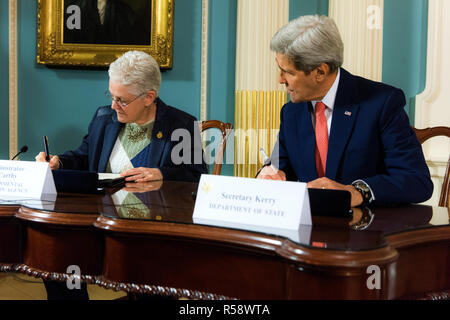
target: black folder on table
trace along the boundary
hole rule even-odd
[[[308,188],[309,197],[311,212],[311,216],[318,216],[341,217],[350,217],[351,211],[351,196],[350,192],[342,190],[318,189]]]
[[[67,170],[61,169],[59,170],[52,170],[52,172],[57,192],[75,193],[90,194],[97,194],[103,192],[102,188],[111,188],[120,186],[124,184],[124,178],[100,180],[97,172],[74,170]]]

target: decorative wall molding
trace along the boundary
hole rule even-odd
[[[208,116],[207,115],[207,109],[208,71],[208,48],[209,26],[209,0],[202,0],[202,34],[201,57],[201,95],[200,99],[201,103],[200,117],[200,121],[206,121]]]
[[[17,0],[9,0],[9,154],[11,159],[17,152],[18,148],[18,80],[17,57],[17,38],[18,40],[17,31]]]
[[[429,0],[428,38],[426,88],[423,92],[416,97],[415,127],[420,128],[424,128],[438,126],[449,126],[450,112],[449,104],[450,98],[450,61],[444,58],[450,54],[450,10],[450,3],[445,0]],[[429,159],[435,161],[447,161],[450,150],[450,144],[447,139],[440,139],[436,138],[423,145],[425,156]]]
[[[344,63],[343,67],[354,74],[377,81],[381,81],[382,77],[383,35],[383,16],[384,0],[330,0],[329,5],[329,16],[335,20],[341,34],[344,45]]]
[[[429,0],[428,21],[427,61],[426,88],[422,93],[416,96],[415,123],[415,127],[422,129],[427,127],[444,126],[449,126],[450,112],[449,104],[450,98],[450,61],[444,57],[450,56],[450,2],[446,0]],[[426,142],[422,145],[425,157],[427,161],[435,188],[433,196],[426,204],[437,205],[448,158],[450,153],[450,142],[448,138],[444,137],[436,137]]]

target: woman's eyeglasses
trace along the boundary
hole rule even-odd
[[[121,108],[124,108],[145,94],[146,94],[145,92],[137,96],[131,101],[127,102],[123,101],[119,98],[117,98],[113,97],[109,91],[105,91],[105,95],[109,100],[110,98],[112,102],[116,102]]]

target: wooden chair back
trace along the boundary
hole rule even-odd
[[[440,136],[446,136],[450,138],[450,127],[438,126],[439,127],[434,127],[422,129],[413,128],[415,132],[420,143],[422,144],[429,139],[433,137]],[[449,179],[450,163],[450,155],[447,163],[446,172],[444,178],[439,202],[439,206],[445,207],[449,207],[449,195],[450,183]]]
[[[220,175],[223,162],[224,155],[226,148],[226,143],[229,136],[233,128],[232,123],[225,123],[221,121],[217,120],[209,120],[200,122],[200,131],[203,132],[208,129],[213,128],[219,129],[221,132],[221,140],[217,149],[212,174],[216,175]]]

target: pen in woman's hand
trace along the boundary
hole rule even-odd
[[[50,160],[50,156],[48,144],[48,140],[47,136],[43,136],[44,149],[45,155],[45,159],[48,163]]]

